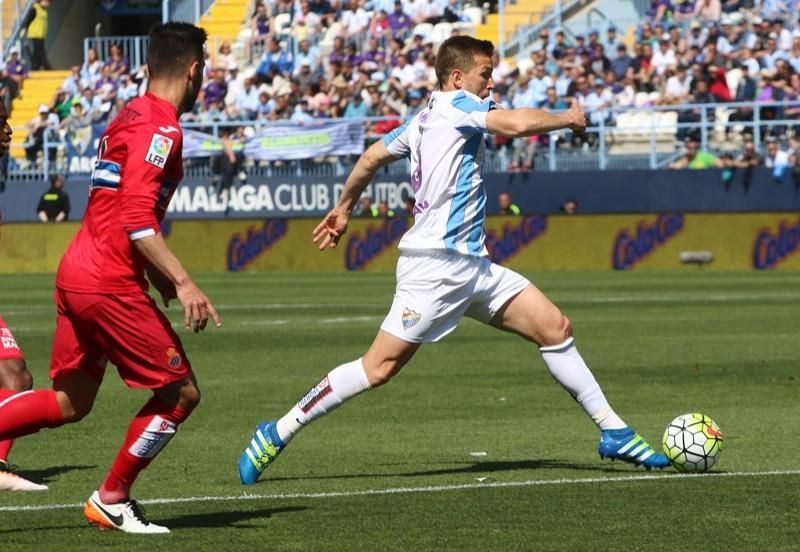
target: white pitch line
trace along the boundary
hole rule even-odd
[[[458,484],[418,487],[402,487],[353,491],[323,492],[314,493],[252,494],[245,492],[240,495],[218,496],[203,496],[149,499],[138,501],[143,504],[172,504],[202,502],[217,502],[259,500],[273,500],[335,498],[445,492],[449,491],[547,486],[586,484],[626,483],[644,481],[684,481],[702,478],[726,478],[788,476],[800,475],[800,470],[777,470],[760,472],[728,472],[693,474],[642,475],[610,478],[608,477],[596,478],[564,479]],[[0,506],[0,512],[48,511],[83,507],[84,503],[11,506]]]

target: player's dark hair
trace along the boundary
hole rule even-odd
[[[440,88],[443,88],[453,70],[458,69],[467,73],[475,64],[475,56],[484,55],[490,58],[494,52],[494,47],[491,41],[477,39],[467,35],[456,35],[450,37],[442,43],[435,58],[434,65],[435,71]]]
[[[189,23],[173,22],[155,25],[149,33],[149,40],[147,65],[150,78],[167,78],[181,75],[192,62],[196,61],[201,62],[204,58],[204,45],[207,39],[207,34],[205,30]]]

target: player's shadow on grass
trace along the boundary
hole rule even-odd
[[[267,519],[279,514],[299,512],[306,510],[305,506],[292,506],[280,508],[266,508],[250,511],[228,511],[192,514],[187,514],[159,521],[171,529],[190,528],[216,528],[220,527],[253,528],[263,529],[262,525],[242,524],[241,522],[258,519]]]
[[[22,469],[18,472],[21,476],[36,482],[48,483],[57,479],[60,475],[74,471],[81,471],[91,469],[96,469],[97,465],[66,465],[64,466],[57,466],[41,469]]]
[[[452,467],[445,467],[437,469],[413,471],[414,472],[400,471],[388,473],[358,473],[289,477],[273,477],[269,480],[278,481],[282,480],[335,479],[403,477],[414,477],[459,474],[486,474],[527,470],[541,470],[558,469],[614,473],[631,466],[621,462],[613,464],[608,462],[586,463],[577,463],[556,459],[534,459],[532,460],[497,461],[450,463]],[[406,464],[382,464],[386,465],[408,465]]]

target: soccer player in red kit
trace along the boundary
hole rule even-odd
[[[127,386],[152,389],[153,395],[131,422],[123,445],[102,485],[88,500],[83,511],[88,521],[98,527],[134,533],[167,533],[169,529],[149,522],[137,502],[130,497],[130,489],[141,470],[147,467],[199,402],[200,392],[181,343],[167,319],[146,292],[145,272],[166,303],[176,297],[184,309],[184,325],[198,332],[206,327],[209,316],[217,326],[222,325],[212,304],[169,249],[158,229],[168,204],[182,176],[182,134],[177,118],[192,107],[201,88],[206,31],[187,23],[166,23],[153,28],[148,49],[149,86],[145,95],[132,101],[112,122],[101,139],[82,226],[61,260],[56,278],[57,317],[50,372],[53,390],[38,390],[20,394],[0,406],[0,439],[11,438],[78,421],[90,412],[109,361],[114,364]]]
[[[28,369],[22,352],[9,328],[0,315],[0,405],[14,395],[32,389],[32,377]],[[34,483],[23,478],[12,471],[12,467],[8,461],[8,456],[13,443],[12,439],[0,440],[0,490],[31,491],[47,490],[47,486]],[[8,113],[4,102],[0,100],[0,159],[8,153],[12,135],[12,130],[8,122]],[[2,225],[2,212],[0,212],[0,228]]]

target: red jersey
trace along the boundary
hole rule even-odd
[[[1,316],[0,317],[0,360],[4,360],[15,359],[24,360],[23,354],[10,330]]]
[[[132,101],[106,129],[98,148],[98,159],[92,172],[89,199],[80,229],[61,260],[56,279],[56,286],[67,291],[83,293],[123,293],[148,288],[144,275],[145,260],[133,245],[133,241],[158,233],[169,202],[183,175],[182,152],[182,134],[175,105],[149,93]]]

